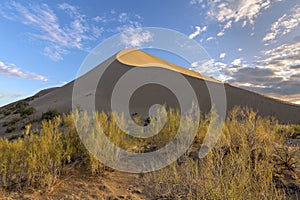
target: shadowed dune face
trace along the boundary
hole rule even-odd
[[[156,104],[165,105],[172,108],[181,109],[177,98],[174,93],[167,88],[161,85],[155,84],[147,84],[137,89],[133,94],[130,99],[129,105],[123,105],[129,107],[130,113],[134,114],[136,113],[143,118],[147,118],[149,110],[151,106]],[[113,90],[118,80],[127,72],[132,69],[132,66],[125,65],[116,60],[111,65],[104,73],[100,80],[98,84],[96,95],[96,109],[99,110],[111,111],[111,101]],[[197,93],[196,94],[199,101],[201,111],[205,112],[209,111],[211,106],[210,101],[208,90],[203,80],[192,78],[185,76],[188,80],[192,87],[194,91],[202,91]],[[164,68],[155,67],[151,67],[151,71],[158,74],[166,70],[170,73],[178,73]],[[140,69],[143,73],[147,74],[150,69],[149,67],[145,67]],[[186,98],[192,103],[192,98],[188,96],[184,97]],[[183,90],[185,88],[180,85],[178,85],[179,90]],[[124,104],[126,103],[121,101],[117,104]],[[129,91],[121,91],[125,94]],[[193,82],[193,79],[198,80]],[[199,85],[199,81],[201,82]]]

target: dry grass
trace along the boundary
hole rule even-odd
[[[282,126],[278,124],[276,120],[272,119],[258,117],[252,110],[236,108],[229,115],[223,128],[222,134],[215,147],[204,159],[191,158],[184,155],[180,162],[175,162],[170,166],[159,171],[148,174],[145,179],[149,184],[151,189],[148,191],[153,191],[152,196],[163,199],[287,199],[286,194],[275,181],[274,176],[278,175],[280,166],[293,171],[293,154],[281,150],[280,145],[285,141],[285,135],[277,133]],[[200,127],[197,137],[201,144],[205,130],[207,130],[208,123],[203,123]]]
[[[222,130],[222,133],[215,147],[206,157],[200,160],[188,155],[192,150],[199,148],[205,136],[210,121],[208,116],[201,118],[196,138],[193,146],[180,160],[165,168],[158,171],[146,174],[143,179],[148,186],[149,196],[154,198],[177,199],[283,199],[287,198],[286,194],[274,178],[282,170],[293,170],[296,161],[291,151],[285,151],[282,145],[286,138],[285,130],[291,126],[279,125],[276,120],[257,116],[252,110],[235,108],[227,118]],[[93,123],[86,114],[76,111],[67,115],[57,116],[50,120],[43,120],[40,132],[32,132],[27,124],[23,139],[17,139],[11,142],[6,139],[0,139],[0,187],[6,190],[22,190],[27,187],[52,189],[61,175],[76,161],[86,166],[90,173],[101,176],[106,169],[94,156],[87,151],[77,134],[74,121],[78,122],[79,128],[85,129]],[[115,122],[112,114],[108,115],[104,113],[96,114],[97,120],[108,137],[117,145],[128,150],[141,152],[152,151],[160,148],[169,142],[177,132],[179,124],[180,114],[173,110],[169,110],[167,123],[159,134],[148,139],[136,138],[122,132]],[[86,143],[96,144],[105,153],[109,152],[99,136],[97,126],[92,126],[84,136]],[[135,118],[137,122],[142,123],[141,119]]]

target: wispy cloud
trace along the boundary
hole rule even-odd
[[[257,61],[247,66],[239,59],[234,60],[232,63],[233,66],[227,66],[225,71],[228,76],[230,76],[229,82],[234,85],[240,87],[250,90],[262,93],[278,98],[285,99],[291,102],[293,101],[300,100],[300,41],[295,40],[294,42],[287,44],[280,45],[274,48],[267,50],[261,52],[262,56],[257,58]]]
[[[60,81],[59,83],[60,85],[64,85],[68,83],[69,82],[64,81]]]
[[[222,59],[223,58],[225,58],[226,54],[227,53],[221,53],[219,57]]]
[[[207,31],[207,26],[205,26],[202,28],[199,26],[195,26],[195,32],[194,32],[191,34],[189,36],[190,39],[193,39],[203,32]]]
[[[211,19],[217,20],[222,26],[221,32],[219,30],[218,36],[220,37],[224,35],[226,30],[231,28],[234,23],[239,23],[243,27],[249,24],[254,26],[256,20],[263,10],[265,10],[269,8],[271,4],[271,0],[237,0],[227,1],[213,0],[209,0],[203,2],[193,1],[194,4],[198,4],[202,5],[205,4],[208,8],[207,16]]]
[[[72,50],[85,50],[89,49],[88,42],[99,39],[104,31],[105,22],[112,20],[118,24],[116,26],[127,23],[131,24],[138,23],[130,18],[132,17],[125,13],[118,14],[114,12],[110,12],[109,14],[102,17],[98,16],[88,19],[85,15],[81,13],[79,8],[70,4],[66,3],[59,4],[58,7],[63,12],[65,16],[61,15],[59,16],[62,17],[68,18],[69,22],[65,24],[61,23],[65,20],[59,20],[59,18],[52,8],[45,3],[39,4],[23,4],[13,1],[5,3],[0,10],[0,15],[10,20],[18,21],[27,26],[33,27],[36,32],[27,34],[31,37],[43,41],[45,46],[43,52],[43,54],[56,61],[58,60],[62,60],[64,55],[68,54]],[[135,20],[141,16],[134,16]]]
[[[209,3],[211,9],[208,13],[210,17],[216,18],[219,22],[227,22],[225,26],[227,25],[228,27],[228,23],[231,19],[234,22],[242,22],[242,26],[246,26],[248,24],[246,23],[254,24],[255,19],[259,16],[262,10],[270,7],[270,0],[249,0],[245,1],[241,0],[234,0],[229,2],[219,1],[214,1],[210,0]]]
[[[16,93],[8,95],[13,98],[16,98],[23,97],[26,95],[24,94],[19,93]]]
[[[224,25],[222,30],[216,35],[220,37],[223,36],[225,33],[226,29],[228,29],[232,27],[232,20],[229,21]]]
[[[41,40],[46,42],[46,46],[44,50],[44,54],[48,56],[54,60],[61,60],[63,55],[68,53],[68,49],[83,49],[83,41],[95,39],[91,33],[91,28],[86,22],[84,16],[80,14],[77,8],[66,3],[61,4],[57,7],[67,13],[71,19],[70,24],[64,26],[60,26],[58,18],[52,9],[46,4],[34,4],[23,5],[19,3],[13,1],[8,3],[4,9],[8,12],[10,12],[13,19],[21,22],[25,25],[33,27],[39,32],[37,33],[30,33],[29,35],[33,37]]]
[[[121,40],[128,48],[133,47],[139,47],[143,45],[145,43],[149,42],[153,40],[153,36],[151,32],[143,30],[141,27],[133,27],[129,26],[124,28],[121,34]]]
[[[35,73],[28,72],[24,72],[19,68],[14,65],[10,64],[10,65],[4,63],[0,61],[0,75],[9,77],[13,77],[27,79],[32,80],[47,81],[48,79],[44,76],[35,74]]]
[[[206,41],[210,41],[215,39],[216,38],[211,36],[207,38]]]
[[[234,65],[241,65],[242,61],[242,58],[237,58],[239,59],[234,59],[231,64]]]
[[[232,77],[227,76],[224,72],[224,69],[225,71],[227,65],[226,64],[221,62],[217,62],[213,59],[212,59],[205,62],[204,63],[200,61],[192,63],[189,69],[205,75],[208,76],[209,76],[221,81],[226,81],[230,79]]]
[[[191,0],[190,3],[192,5],[199,4],[203,3],[203,0]]]
[[[226,33],[222,30],[222,31],[217,34],[217,36],[221,37],[222,36]]]
[[[264,36],[263,41],[266,42],[273,41],[277,39],[279,37],[287,34],[300,25],[300,6],[295,6],[290,10],[290,14],[285,14],[281,17],[275,22],[271,25],[271,30]]]
[[[17,98],[27,96],[25,94],[17,93],[5,93],[5,94],[1,92],[0,93],[0,99],[6,97],[13,98]]]
[[[267,50],[266,50],[261,53],[265,56],[264,57],[256,62],[256,64],[273,70],[276,75],[281,77],[285,79],[289,79],[292,76],[298,73],[300,73],[300,68],[296,67],[300,65],[300,41],[296,41],[291,43],[287,44],[280,45],[274,48]]]

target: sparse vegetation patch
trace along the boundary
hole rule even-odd
[[[47,112],[46,112],[42,114],[42,118],[40,119],[45,120],[50,120],[54,118],[59,115],[59,112],[55,109],[48,109]]]
[[[286,199],[291,195],[296,191],[284,185],[283,178],[288,171],[292,177],[296,177],[294,171],[295,165],[299,160],[295,157],[296,153],[283,145],[288,135],[282,128],[289,128],[291,125],[281,126],[276,120],[258,117],[252,110],[236,108],[229,115],[223,127],[221,135],[216,145],[206,157],[200,160],[195,156],[201,146],[210,122],[209,115],[202,117],[194,144],[178,161],[163,169],[143,175],[143,180],[147,188],[151,191],[149,195],[155,199]],[[24,137],[9,141],[5,139],[0,139],[0,187],[8,191],[17,189],[22,190],[27,187],[51,190],[63,173],[71,169],[74,163],[81,163],[90,173],[101,177],[107,168],[86,150],[75,128],[74,120],[78,122],[83,129],[93,124],[85,114],[78,111],[66,115],[58,116],[56,111],[50,110],[44,114],[40,131],[32,133],[30,124],[25,125]],[[178,112],[171,109],[168,113],[168,119],[166,125],[159,134],[151,138],[144,139],[131,137],[120,130],[114,121],[113,115],[108,115],[104,113],[97,114],[97,120],[110,140],[124,149],[135,152],[144,152],[155,151],[169,142],[178,130],[180,116]],[[92,126],[89,133],[85,137],[85,143],[97,144],[98,151],[107,153],[111,151],[101,141],[96,126]]]

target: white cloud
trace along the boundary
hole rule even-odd
[[[15,18],[15,20],[21,21],[24,25],[31,26],[37,29],[39,33],[31,34],[29,36],[43,40],[47,45],[44,50],[44,54],[48,56],[54,60],[58,60],[62,59],[62,55],[66,53],[68,49],[83,49],[83,42],[86,40],[90,40],[94,39],[93,35],[91,31],[91,27],[87,24],[84,15],[80,14],[77,8],[69,4],[65,3],[58,5],[59,9],[63,10],[69,16],[71,20],[69,24],[65,26],[61,26],[57,17],[53,10],[46,4],[30,4],[26,6],[16,2],[11,2],[6,8]]]
[[[195,32],[189,35],[189,38],[192,39],[196,37],[201,33],[206,31],[207,29],[207,27],[205,26],[202,28],[198,26],[194,27],[196,28]]]
[[[25,94],[17,93],[10,93],[6,94],[8,93],[4,94],[1,92],[0,93],[0,99],[5,97],[16,98],[27,96]]]
[[[221,31],[216,35],[220,37],[224,35],[227,28],[228,29],[232,27],[232,20],[228,21],[223,27],[222,31]]]
[[[230,83],[236,86],[241,87],[258,92],[272,96],[277,98],[284,99],[291,102],[299,101],[300,97],[300,89],[299,85],[300,79],[300,40],[295,39],[293,43],[280,45],[274,48],[269,49],[262,52],[262,56],[256,57],[257,61],[252,64],[256,67],[245,67],[246,65],[242,63],[242,59],[237,59],[232,62],[232,64],[239,64],[241,65],[227,67],[226,69],[228,73],[232,78],[230,81]]]
[[[235,22],[243,22],[245,26],[247,23],[254,24],[254,20],[260,15],[261,11],[261,10],[269,8],[270,4],[270,0],[249,0],[245,1],[241,0],[232,0],[230,3],[218,1],[216,2],[212,1],[211,6],[212,10],[208,13],[210,16],[215,17],[218,21],[223,22],[230,20],[232,20]]]
[[[285,14],[281,17],[275,22],[271,25],[271,29],[270,32],[265,35],[263,39],[264,42],[272,41],[281,36],[285,35],[290,32],[295,28],[300,25],[300,6],[295,6],[295,7],[291,9],[290,14]]]
[[[35,33],[29,33],[28,35],[33,38],[41,40],[44,46],[44,50],[43,54],[54,60],[62,60],[64,55],[69,53],[72,50],[85,50],[89,49],[89,42],[99,39],[105,29],[103,26],[110,26],[108,22],[112,22],[117,23],[117,26],[121,26],[125,23],[132,25],[137,25],[138,21],[132,20],[132,16],[126,13],[119,14],[112,12],[108,14],[103,13],[103,16],[97,16],[89,19],[87,16],[81,13],[78,7],[65,3],[59,4],[58,9],[62,10],[65,14],[64,18],[67,18],[68,23],[61,23],[67,20],[59,19],[53,9],[44,3],[38,4],[22,4],[18,2],[11,1],[0,7],[0,15],[10,20],[18,21],[27,26],[33,27],[36,31]],[[139,20],[137,14],[133,18]],[[110,27],[109,31],[112,31]],[[117,29],[113,30],[113,31],[117,31]]]
[[[240,58],[233,60],[231,64],[234,65],[240,65],[242,63],[242,59]]]
[[[190,3],[192,5],[199,4],[203,3],[203,0],[191,0]]]
[[[63,48],[58,45],[52,45],[50,46],[46,46],[44,49],[43,54],[45,55],[51,59],[55,61],[59,60],[63,60],[63,55],[65,55],[69,53],[69,51]]]
[[[300,41],[297,41],[292,43],[280,45],[276,47],[262,52],[264,56],[264,57],[257,61],[256,64],[265,68],[267,68],[273,70],[275,74],[276,75],[286,80],[290,79],[294,74],[300,73],[300,67],[296,67],[300,65]]]
[[[190,70],[192,70],[210,77],[212,77],[218,80],[222,81],[226,81],[232,79],[224,73],[224,69],[225,71],[227,65],[225,63],[219,62],[214,62],[216,61],[212,59],[205,62],[202,62],[200,61],[192,63],[191,66]]]
[[[271,86],[260,85],[256,84],[248,83],[241,83],[237,82],[236,81],[235,86],[240,87],[247,87],[256,88],[260,88],[265,89],[266,88],[270,88]]]
[[[64,81],[60,81],[59,83],[60,85],[64,85],[68,83],[69,82]]]
[[[222,59],[223,58],[226,56],[226,53],[221,53],[219,57]]]
[[[210,41],[216,39],[213,37],[208,37],[206,40],[206,41]]]
[[[124,13],[120,13],[118,17],[118,21],[121,23],[122,23],[126,22],[130,20],[128,14],[123,12]]]
[[[244,50],[242,48],[238,48],[239,53],[240,52]]]
[[[99,16],[97,16],[91,19],[94,20],[92,21],[104,23],[108,21],[107,20],[105,17]]]
[[[10,77],[14,77],[27,79],[32,80],[47,81],[47,78],[44,76],[35,74],[35,73],[28,72],[24,72],[19,68],[13,65],[8,65],[0,61],[0,75]]]
[[[23,97],[26,95],[24,94],[19,93],[16,93],[8,95],[13,98],[16,98]]]
[[[148,31],[144,31],[142,28],[138,27],[137,28],[133,27],[126,27],[121,34],[121,40],[126,46],[127,47],[139,47],[143,45],[145,43],[149,42],[153,40],[153,35]]]
[[[300,100],[295,100],[297,101],[293,101],[292,103],[299,104],[300,106]]]
[[[225,26],[224,25],[224,30],[227,29],[231,28],[232,26],[232,20],[230,20],[230,22],[229,20]]]
[[[220,36],[224,35],[223,33],[227,29],[232,27],[233,23],[241,23],[241,26],[244,27],[248,24],[254,25],[256,18],[260,15],[262,11],[267,9],[270,7],[271,1],[269,0],[238,0],[224,1],[216,0],[218,1],[213,0],[209,0],[207,3],[210,9],[209,9],[208,13],[207,13],[210,18],[215,19],[219,22],[223,23],[223,27],[221,32],[219,34]]]
[[[226,33],[223,31],[220,32],[216,35],[220,37],[222,36]]]

